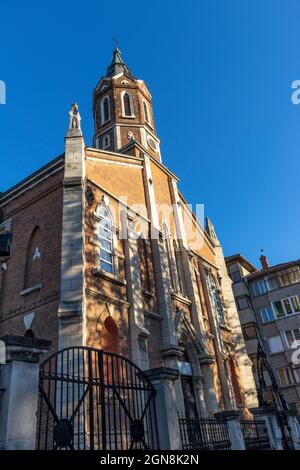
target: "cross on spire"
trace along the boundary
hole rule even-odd
[[[119,42],[118,38],[114,37],[112,38],[113,40],[115,45],[115,49],[119,49]]]

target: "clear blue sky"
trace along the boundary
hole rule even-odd
[[[156,125],[161,140],[163,162],[180,177],[180,188],[191,203],[204,203],[206,212],[214,222],[226,255],[241,252],[255,264],[263,247],[272,264],[299,258],[300,221],[299,212],[300,141],[300,106],[291,105],[291,82],[300,78],[300,2],[296,0],[163,0],[142,1],[56,1],[48,2],[2,2],[0,35],[1,45],[0,78],[7,84],[7,104],[0,107],[0,190],[5,190],[62,152],[70,103],[76,100],[79,104],[86,143],[91,145],[92,133],[91,97],[93,88],[111,60],[113,44],[112,36],[118,36],[123,56],[135,75],[145,80],[153,94]]]

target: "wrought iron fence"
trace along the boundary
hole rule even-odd
[[[121,356],[100,350],[86,347],[80,346],[62,350],[52,355],[40,365],[39,400],[37,419],[37,449],[42,450],[57,449],[80,450],[110,450],[159,449],[155,407],[155,391],[151,383],[141,370],[129,360]]]
[[[246,450],[260,450],[271,449],[270,444],[266,426],[265,422],[262,420],[240,420],[240,424],[245,444]]]
[[[228,428],[226,422],[223,422],[214,417],[202,417],[195,419],[186,418],[180,414],[179,419],[180,431],[183,450],[231,450],[231,443],[229,437]]]

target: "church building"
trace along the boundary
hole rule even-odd
[[[121,57],[120,49],[115,48],[111,63],[93,91],[94,136],[92,147],[86,144],[81,128],[81,118],[78,105],[74,103],[69,112],[69,122],[63,153],[28,177],[0,195],[0,336],[16,334],[51,340],[52,352],[73,346],[84,345],[125,356],[146,373],[169,374],[175,390],[174,401],[177,411],[188,418],[235,409],[247,410],[258,405],[251,361],[248,357],[221,245],[210,220],[202,226],[178,188],[178,178],[164,163],[154,119],[151,94],[143,80],[136,78]]]

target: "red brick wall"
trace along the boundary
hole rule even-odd
[[[60,171],[6,204],[2,207],[4,214],[3,220],[12,219],[12,237],[11,255],[7,262],[7,271],[0,273],[1,294],[0,299],[0,337],[7,334],[23,335],[25,331],[23,319],[25,313],[35,312],[35,318],[32,324],[32,329],[36,337],[52,340],[52,349],[56,349],[58,327],[57,318],[60,290],[61,231],[62,217],[62,199],[63,191],[62,184],[63,172]],[[27,250],[33,250],[30,241],[34,228],[39,226],[40,234],[39,246],[41,253],[41,278],[42,288],[24,297],[19,294],[26,288],[30,287],[25,281],[26,259],[31,257],[32,253],[27,254]],[[33,278],[29,281],[36,283],[37,279]]]

